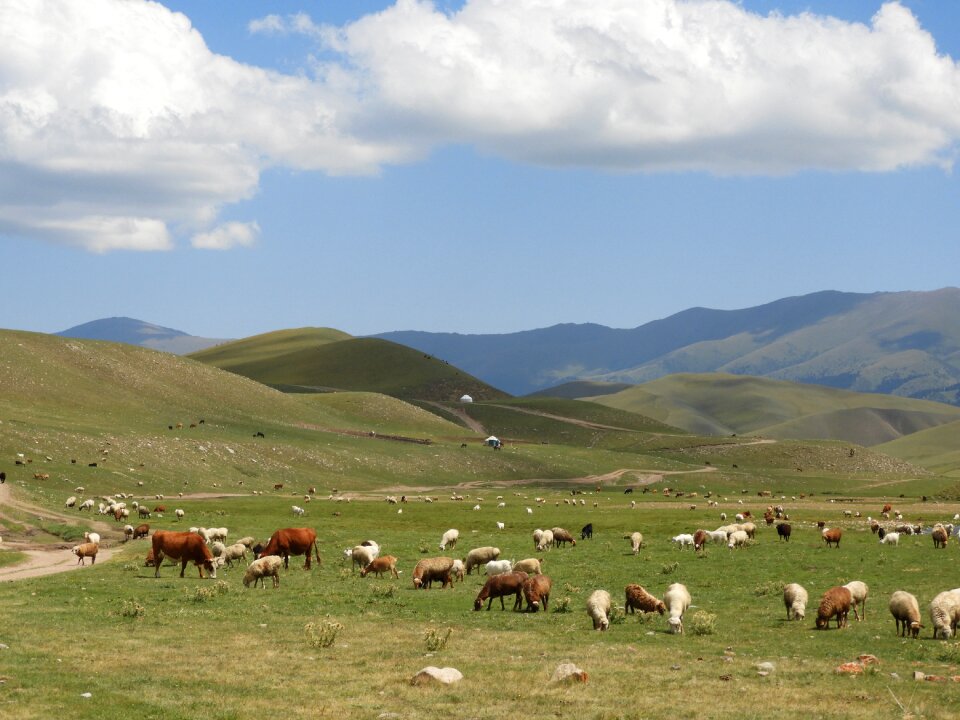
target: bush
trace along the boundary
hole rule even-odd
[[[315,647],[324,648],[328,647],[334,643],[339,632],[343,629],[343,625],[337,622],[329,620],[324,620],[317,623],[307,623],[304,627],[310,646]]]
[[[781,581],[768,581],[755,586],[753,591],[754,595],[759,596],[773,595],[782,594],[785,584]]]
[[[145,617],[145,607],[134,601],[128,601],[126,600],[122,602],[120,613],[121,617],[129,617],[135,619]]]
[[[444,649],[452,633],[452,628],[448,627],[446,629],[432,628],[428,629],[424,635],[425,643],[428,651],[433,652]]]
[[[626,620],[626,612],[624,607],[614,606],[608,616],[609,623],[612,625],[617,624],[623,624]]]
[[[371,595],[375,598],[392,598],[396,596],[398,591],[397,586],[393,584],[386,585],[374,584],[371,587]]]
[[[554,613],[565,613],[571,611],[571,597],[564,597],[560,598],[552,603]]]
[[[680,566],[679,562],[675,561],[674,562],[661,566],[660,573],[666,575],[671,574],[677,570]]]
[[[702,610],[699,610],[690,618],[689,627],[692,633],[696,635],[709,635],[714,633],[717,616]]]

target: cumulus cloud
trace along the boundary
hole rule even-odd
[[[261,230],[257,222],[248,223],[230,222],[217,227],[208,232],[196,234],[191,240],[192,246],[199,249],[226,250],[236,247],[244,247],[253,245],[259,236]]]
[[[252,196],[266,167],[279,166],[337,174],[375,172],[385,164],[415,161],[440,144],[467,143],[517,162],[641,172],[697,170],[723,174],[776,174],[808,169],[886,171],[911,165],[952,164],[960,131],[960,70],[906,8],[895,2],[884,4],[869,25],[809,14],[790,16],[754,14],[730,0],[467,0],[457,12],[445,12],[426,1],[404,0],[341,27],[325,26],[302,14],[254,19],[247,29],[278,38],[295,32],[317,43],[317,58],[309,74],[290,76],[243,64],[210,51],[187,17],[144,0],[39,0],[0,3],[0,230],[105,252],[114,249],[164,250],[177,246],[176,238],[192,238],[193,247],[235,247],[257,237],[255,225],[215,227],[220,209]]]

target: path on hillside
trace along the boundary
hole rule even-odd
[[[489,404],[485,403],[486,406],[547,418],[575,425],[589,429],[608,430],[618,431],[632,433],[649,433],[663,435],[668,433],[665,433],[607,425],[570,417],[553,414],[548,412],[513,406],[496,404]]]
[[[8,535],[3,540],[3,549],[22,552],[27,556],[23,562],[0,568],[0,582],[36,577],[83,568],[70,549],[75,543],[66,543],[62,542],[46,544],[32,543],[26,540],[9,539],[20,535]],[[10,485],[5,483],[0,485],[0,519],[7,518],[3,510],[10,508],[48,519],[76,522],[76,516],[57,511],[52,511],[30,503],[14,499]],[[92,519],[91,524],[92,529],[104,535],[116,533],[116,529],[107,523]],[[117,549],[101,546],[96,559],[101,562],[109,560]],[[29,524],[18,519],[17,524]]]
[[[455,416],[461,420],[467,428],[477,433],[486,435],[487,432],[483,425],[469,415],[464,409],[453,407],[434,401],[423,401],[425,404],[430,405]]]

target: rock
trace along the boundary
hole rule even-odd
[[[377,716],[379,720],[396,720],[401,717],[398,713],[392,712],[384,712]]]
[[[774,664],[770,662],[762,662],[757,665],[757,670],[761,672],[767,673],[774,672],[775,668]]]
[[[588,679],[588,674],[572,663],[561,663],[555,670],[551,678],[551,682],[557,683],[562,682],[568,682],[573,683],[575,682],[586,683]]]
[[[914,671],[913,675],[913,679],[916,681],[920,681],[924,680],[926,676],[924,675],[926,674],[921,671]]]
[[[858,662],[848,662],[837,667],[834,672],[838,674],[849,674],[854,675],[863,673],[863,665]]]
[[[84,698],[90,698],[92,697],[92,693],[88,692],[85,692],[80,694],[80,696]]]
[[[421,685],[435,682],[448,685],[458,682],[463,679],[462,673],[454,668],[438,668],[433,666],[429,666],[416,673],[411,680],[412,685]]]

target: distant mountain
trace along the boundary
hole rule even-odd
[[[403,331],[376,335],[445,359],[482,379],[515,394],[527,394],[563,383],[584,380],[635,384],[676,373],[720,372],[773,378],[864,392],[877,392],[960,404],[960,289],[948,288],[936,291],[861,294],[827,291],[783,299],[753,308],[728,311],[695,308],[631,329],[613,329],[593,324],[555,326],[548,328],[501,335],[468,335]]]
[[[193,336],[181,331],[126,317],[114,317],[91,321],[54,334],[61,337],[117,342],[140,346],[181,355],[188,354],[226,342],[227,340]]]
[[[300,328],[269,333],[233,342],[193,354],[192,358],[288,392],[319,392],[331,390],[369,391],[412,400],[456,400],[466,393],[478,400],[507,398],[507,394],[485,383],[444,361],[405,346],[376,338],[354,338],[340,331],[323,328]]]

